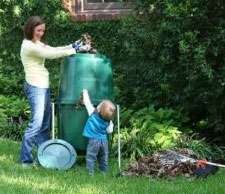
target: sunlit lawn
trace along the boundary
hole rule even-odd
[[[99,173],[98,173],[93,177],[88,176],[85,169],[85,165],[83,160],[80,160],[71,170],[67,171],[46,170],[41,167],[28,169],[23,169],[18,162],[18,154],[20,146],[19,143],[7,140],[0,139],[0,193],[19,193],[23,194],[44,193],[48,194],[53,193],[57,193],[62,194],[66,193],[74,194],[78,193],[79,194],[106,194],[111,193],[120,194],[145,194],[143,193],[160,194],[221,194],[225,193],[225,170],[220,170],[216,175],[208,177],[207,179],[188,180],[184,178],[178,178],[174,180],[158,180],[150,178],[126,177],[121,177],[117,178],[116,175],[118,171],[116,165],[116,160],[111,159],[110,170],[108,174],[105,177]]]

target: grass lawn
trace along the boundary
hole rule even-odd
[[[174,180],[158,180],[150,178],[124,177],[116,178],[117,170],[115,160],[110,163],[110,171],[105,177],[98,172],[94,177],[89,177],[86,171],[84,162],[80,161],[75,167],[68,171],[45,170],[41,167],[28,169],[23,169],[18,162],[18,155],[20,146],[18,143],[8,140],[0,139],[0,193],[2,194],[11,193],[9,194],[18,193],[25,194],[42,193],[51,194],[49,193],[66,194],[112,194],[110,193],[119,194],[143,194],[147,193],[156,194],[225,194],[225,170],[220,170],[217,174],[206,179],[188,180],[184,178],[178,178]]]

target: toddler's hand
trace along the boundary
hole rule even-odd
[[[114,125],[112,121],[110,121],[110,123],[106,130],[108,134],[111,134],[113,131]]]

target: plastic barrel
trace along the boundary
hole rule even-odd
[[[113,100],[113,91],[112,68],[111,61],[103,55],[87,54],[77,54],[69,57],[66,57],[64,61],[61,66],[60,75],[60,79],[58,101],[58,118],[59,134],[59,138],[64,140],[68,142],[73,145],[77,152],[86,150],[87,140],[82,135],[83,129],[87,119],[88,115],[86,110],[84,106],[76,108],[76,105],[80,98],[81,93],[83,89],[88,89],[90,97],[93,104],[96,105],[104,99],[109,99]]]

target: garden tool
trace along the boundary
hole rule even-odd
[[[208,160],[199,160],[191,158],[181,154],[179,154],[175,152],[175,154],[179,157],[179,161],[185,163],[189,162],[194,164],[196,165],[196,169],[194,170],[194,174],[200,177],[205,177],[210,174],[213,174],[218,171],[218,168],[221,167],[225,168],[225,165],[217,163],[206,161]],[[175,151],[170,151],[173,152]]]
[[[183,163],[187,162],[194,163],[198,166],[196,167],[203,167],[207,165],[213,165],[211,166],[221,167],[225,168],[225,165],[212,162],[210,162],[206,160],[199,160],[191,158],[181,154],[179,154],[173,151],[169,151],[172,153],[173,153],[179,157],[179,161],[181,162],[185,162]]]
[[[117,128],[118,142],[117,141],[118,145],[118,169],[119,171],[116,175],[116,177],[118,177],[122,176],[121,165],[121,146],[120,131],[120,106],[118,105],[116,106],[117,112]]]
[[[121,106],[117,105],[117,125],[118,131],[117,129],[118,133],[118,167],[120,173],[121,171],[121,146],[120,142],[121,144],[120,137],[120,107]]]

